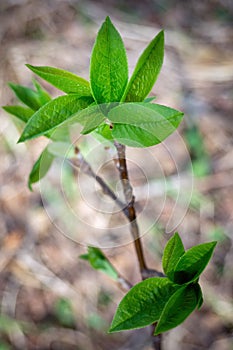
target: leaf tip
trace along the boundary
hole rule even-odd
[[[21,135],[17,142],[17,144],[24,142],[26,139],[24,136],[25,135]]]
[[[165,33],[163,28],[159,33],[158,35],[161,35],[161,37],[164,37]]]
[[[114,333],[114,332],[111,327],[107,330],[107,334],[109,334]]]
[[[182,239],[181,238],[178,232],[175,232],[174,235],[174,237],[178,238]]]
[[[29,178],[28,183],[28,188],[32,193],[33,191],[32,184]]]
[[[34,66],[29,64],[25,64],[25,66],[31,70],[35,67]]]
[[[87,254],[81,254],[83,255],[79,255],[79,258],[83,260],[89,260],[89,255]]]
[[[106,16],[105,21],[107,23],[111,23],[111,21],[110,16]]]
[[[211,244],[212,242],[212,246],[213,252],[215,248],[218,242],[219,241],[212,241]]]
[[[13,90],[15,89],[13,88],[17,85],[12,82],[9,82],[7,83],[9,87]]]
[[[117,326],[115,326],[111,325],[107,332],[108,334],[117,333],[115,332],[120,332],[121,330],[122,329],[118,329]]]

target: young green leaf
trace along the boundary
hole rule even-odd
[[[88,260],[93,268],[97,270],[99,270],[103,272],[115,280],[117,280],[118,276],[118,274],[114,267],[112,265],[105,256],[100,249],[93,247],[88,247],[88,254],[81,255],[80,258],[85,259],[83,260]]]
[[[7,112],[13,115],[22,121],[26,123],[34,113],[34,112],[31,108],[20,106],[14,105],[16,106],[3,106],[2,108]]]
[[[206,243],[195,246],[189,249],[186,253],[182,255],[174,269],[174,273],[173,282],[180,284],[189,283],[196,280],[200,275],[203,271],[208,263],[212,255],[217,242],[213,240],[213,242]]]
[[[37,92],[30,88],[16,84],[12,83],[9,83],[10,88],[14,91],[15,94],[18,98],[21,101],[30,108],[35,111],[37,111],[42,105],[39,97]]]
[[[71,144],[70,143],[70,130],[68,125],[64,125],[62,124],[59,128],[59,126],[54,129],[51,130],[44,134],[44,136],[48,137],[50,139],[55,142],[62,142]]]
[[[142,129],[139,127],[126,124],[115,124],[112,130],[112,138],[116,140],[120,143],[131,147],[136,147],[140,148],[149,147],[159,143],[159,141],[152,133]]]
[[[195,290],[192,285],[190,285],[183,287],[179,288],[170,298],[166,304],[161,315],[155,330],[155,336],[161,333],[169,330],[179,325],[194,311],[198,304],[198,300],[197,299]]]
[[[55,157],[60,157],[64,159],[70,159],[75,157],[76,156],[74,147],[72,147],[72,145],[70,142],[56,141],[48,144],[47,148],[49,153]]]
[[[71,328],[75,327],[76,322],[75,321],[75,313],[73,309],[71,301],[67,298],[59,298],[56,303],[54,309],[55,316],[56,316],[61,325]]]
[[[82,125],[83,127],[81,134],[87,134],[91,132],[97,128],[103,123],[106,118],[101,111],[101,110],[98,105],[94,104],[91,104],[91,105],[75,114],[70,118],[67,121],[67,123],[61,125],[63,127],[67,124],[68,127],[71,127],[73,124],[78,123]]]
[[[174,269],[178,262],[180,258],[185,252],[185,250],[181,239],[178,233],[175,233],[170,239],[167,243],[163,253],[162,262],[164,272],[172,281],[171,275],[173,278]]]
[[[108,114],[108,118],[113,124],[112,134],[113,138],[126,145],[136,147],[148,147],[159,143],[169,136],[178,126],[183,117],[183,113],[171,108],[161,105],[141,102],[143,103],[128,103],[122,104],[110,110]]]
[[[92,134],[95,138],[101,142],[105,142],[108,141],[112,143],[113,141],[112,133],[111,132],[110,125],[103,123],[99,126],[99,127],[94,130]]]
[[[51,97],[45,89],[43,89],[41,85],[34,79],[33,78],[33,83],[37,91],[38,95],[38,96],[41,106],[45,104],[51,100]]]
[[[80,96],[91,96],[90,88],[89,86],[89,82],[82,78],[70,72],[61,69],[45,66],[33,66],[29,64],[25,65],[36,74],[54,86],[68,94],[74,93]]]
[[[109,332],[116,332],[124,330],[134,329],[144,327],[153,323],[159,319],[165,305],[171,296],[180,286],[175,285],[166,278],[158,277],[147,279],[137,284],[124,296],[119,305],[111,325]]]
[[[31,118],[28,122],[18,142],[22,142],[45,134],[50,130],[53,129],[65,121],[76,113],[85,108],[93,102],[93,99],[90,97],[81,97],[74,94],[70,94],[72,95],[67,95],[56,98],[45,105],[38,110]]]
[[[162,30],[150,43],[144,51],[140,57],[138,61],[132,76],[128,84],[122,100],[126,102],[140,102],[144,100],[151,90],[158,76],[161,69],[163,63],[164,51],[164,33]]]
[[[29,176],[28,182],[28,186],[31,191],[32,191],[32,184],[37,182],[46,175],[50,168],[54,159],[54,156],[48,151],[47,147],[46,147],[41,154],[37,160],[34,164]]]
[[[108,16],[102,25],[99,31],[93,48],[90,66],[90,78],[91,88],[96,102],[100,104],[102,103],[115,102],[120,101],[124,92],[128,78],[128,68],[126,52],[121,36],[112,23]]]
[[[99,126],[106,118],[102,113],[98,105],[92,105],[87,108],[79,112],[78,115],[70,119],[70,120],[71,125],[73,122],[79,122],[82,126],[83,124],[83,128],[81,132],[83,134],[87,134],[91,132]]]
[[[93,113],[92,117],[94,118],[90,119],[87,121],[86,122],[83,129],[82,128],[81,134],[87,134],[91,132],[95,129],[103,122],[105,118],[102,113],[95,114]]]

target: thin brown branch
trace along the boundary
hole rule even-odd
[[[133,285],[121,275],[119,273],[118,275],[117,282],[121,289],[127,292],[133,287]]]
[[[85,159],[82,155],[77,147],[75,147],[75,153],[78,156],[70,161],[71,165],[78,169],[83,173],[95,179],[100,186],[104,194],[105,194],[111,198],[119,207],[126,216],[128,211],[127,206],[117,197],[113,191],[101,177],[96,174],[95,173],[90,165]]]
[[[135,199],[131,185],[129,179],[127,166],[125,154],[125,146],[115,143],[118,155],[117,166],[120,176],[124,193],[125,199],[127,203],[126,205],[121,201],[103,179],[96,174],[95,173],[88,162],[84,158],[76,146],[75,151],[77,157],[70,162],[76,169],[78,169],[87,175],[93,178],[97,181],[101,187],[103,192],[111,198],[120,208],[130,223],[132,237],[134,238],[134,243],[139,263],[140,271],[142,279],[144,280],[150,277],[161,276],[164,275],[156,270],[147,268],[144,257],[143,250],[140,239],[139,229],[138,227],[136,213],[134,205]],[[131,283],[127,281],[124,277],[118,274],[117,282],[121,289],[127,291],[132,288]],[[152,345],[155,350],[161,350],[161,336],[157,336],[155,337],[152,332]]]
[[[126,205],[122,202],[120,200],[106,183],[100,176],[96,175],[90,165],[84,158],[77,147],[76,146],[75,151],[77,158],[71,160],[72,167],[73,165],[77,171],[78,168],[83,173],[95,179],[100,186],[101,186],[103,193],[110,197],[114,202],[118,205],[125,215],[127,217],[128,210]],[[131,289],[132,288],[132,284],[128,281],[118,272],[117,271],[118,277],[116,282],[122,290],[127,291]]]
[[[138,228],[136,213],[134,203],[135,199],[130,181],[129,180],[128,172],[125,153],[125,146],[115,141],[115,145],[117,152],[118,157],[117,162],[117,168],[119,172],[125,198],[127,204],[128,212],[127,217],[130,223],[130,228],[132,236],[134,240],[134,244],[138,260],[141,274],[145,270],[147,270],[147,268],[144,256],[142,245],[140,240],[139,227]]]

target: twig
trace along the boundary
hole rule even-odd
[[[117,164],[117,168],[119,172],[122,185],[125,198],[127,205],[128,210],[127,217],[130,223],[130,228],[132,236],[134,240],[134,244],[138,259],[141,275],[144,270],[147,270],[147,268],[140,239],[139,230],[137,222],[136,213],[134,205],[135,197],[134,198],[132,187],[129,180],[128,172],[125,154],[125,146],[115,141],[115,146],[117,151],[118,157]]]
[[[121,289],[127,292],[134,286],[122,276],[123,275],[118,274],[117,282]]]
[[[125,199],[127,203],[126,205],[121,201],[103,179],[96,174],[95,173],[88,162],[84,158],[77,147],[75,147],[75,152],[78,158],[72,159],[71,164],[79,169],[84,173],[89,176],[93,178],[97,181],[101,187],[104,193],[110,197],[120,208],[130,223],[130,227],[132,236],[134,240],[134,244],[139,264],[141,276],[143,280],[152,277],[158,276],[163,277],[163,274],[156,270],[147,268],[146,262],[145,262],[143,250],[140,238],[135,208],[134,206],[135,200],[133,193],[132,187],[129,180],[128,173],[127,165],[125,155],[125,146],[116,142],[115,141],[115,146],[117,150],[118,155],[117,164],[124,193]],[[117,282],[122,289],[128,291],[132,286],[125,278],[119,275]],[[152,344],[155,350],[161,350],[161,336],[157,336],[155,337],[152,332]]]
[[[79,147],[75,147],[75,153],[77,156],[77,158],[73,159],[70,161],[71,165],[76,167],[81,170],[81,172],[95,179],[102,189],[103,193],[109,196],[120,208],[127,217],[127,207],[115,194],[112,190],[102,178],[96,174],[95,173],[90,165],[84,158],[78,148]]]
[[[128,218],[128,210],[127,205],[124,204],[115,194],[112,190],[102,178],[96,174],[95,173],[88,162],[86,161],[77,147],[75,147],[75,153],[77,157],[78,158],[72,159],[71,164],[79,169],[85,174],[95,179],[100,186],[101,186],[103,193],[109,196],[120,208],[127,218]],[[118,277],[117,282],[121,289],[125,291],[127,291],[131,289],[132,288],[132,284],[128,281],[118,272],[117,271]]]

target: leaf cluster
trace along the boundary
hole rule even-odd
[[[216,243],[215,241],[198,245],[191,248],[185,251],[182,241],[178,233],[175,233],[168,242],[164,250],[162,261],[163,269],[167,277],[156,277],[147,279],[134,286],[124,297],[121,301],[112,322],[109,333],[145,327],[156,322],[155,335],[169,330],[179,325],[197,308],[201,307],[203,300],[201,288],[198,282],[199,277],[208,263],[213,253]]]
[[[182,119],[183,113],[169,107],[158,104],[151,103],[154,98],[147,98],[159,74],[163,63],[164,51],[164,31],[159,32],[152,40],[140,56],[130,79],[128,79],[128,65],[126,51],[121,36],[108,16],[103,23],[97,35],[92,51],[90,63],[90,83],[85,79],[65,70],[52,67],[25,65],[35,74],[60,90],[65,94],[52,99],[48,93],[42,88],[38,82],[34,81],[35,90],[27,87],[10,83],[10,87],[23,105],[5,106],[5,110],[26,124],[18,142],[23,142],[41,136],[46,136],[54,142],[59,141],[69,141],[69,128],[75,123],[79,123],[82,127],[81,135],[91,133],[95,137],[99,136],[110,141],[117,141],[123,144],[134,147],[148,147],[158,144],[175,131]],[[29,188],[32,189],[32,184],[36,182],[46,174],[50,167],[54,158],[46,148],[36,162],[29,177]],[[63,132],[57,132],[58,128]]]

